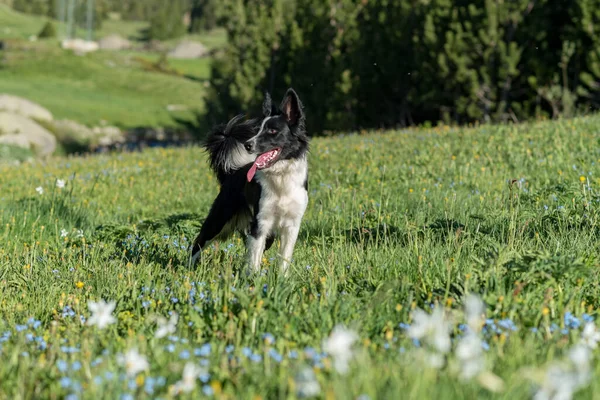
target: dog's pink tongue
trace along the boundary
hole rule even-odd
[[[251,182],[257,170],[257,161],[255,161],[251,168],[249,170],[247,174],[247,178],[248,182]]]

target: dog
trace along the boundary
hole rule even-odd
[[[280,238],[281,271],[286,275],[291,260],[300,229],[301,222],[308,204],[308,167],[309,137],[306,131],[303,106],[296,92],[289,87],[279,107],[274,105],[269,94],[265,95],[262,118],[246,120],[241,115],[233,118],[227,124],[216,127],[208,136],[204,146],[209,155],[210,166],[219,181],[220,191],[213,203],[197,237],[192,244],[191,263],[196,263],[206,245],[214,239],[225,240],[236,231],[245,236],[249,272],[259,272],[263,253],[271,247],[276,237]]]

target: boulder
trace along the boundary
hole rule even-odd
[[[0,143],[15,145],[24,148],[31,149],[42,156],[47,156],[52,154],[56,148],[56,138],[46,129],[37,123],[21,115],[4,112],[0,112]]]
[[[85,53],[97,51],[99,48],[98,43],[93,41],[88,41],[81,39],[67,39],[62,41],[61,45],[63,49],[72,50],[77,53]]]
[[[193,59],[202,57],[208,54],[208,50],[205,46],[198,42],[188,41],[183,41],[178,44],[168,55],[169,57],[177,59]]]
[[[64,144],[76,144],[82,146],[86,146],[90,144],[94,141],[95,134],[91,129],[86,126],[71,120],[57,120],[53,122],[54,132],[57,139]]]
[[[49,111],[41,106],[26,99],[8,94],[0,94],[0,111],[4,111],[16,114],[19,114],[26,117],[42,121],[52,121],[53,117]]]
[[[110,146],[117,143],[125,143],[125,138],[122,131],[118,128],[113,126],[102,126],[100,127],[94,127],[92,130],[95,136],[94,143],[100,146]]]
[[[114,34],[105,37],[99,40],[98,43],[99,48],[103,50],[112,50],[116,51],[121,50],[125,50],[131,48],[131,44],[130,41],[116,34]]]

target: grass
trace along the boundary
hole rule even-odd
[[[198,80],[193,80],[161,73],[143,70],[136,58],[127,53],[98,52],[80,56],[61,50],[49,42],[28,45],[25,49],[8,50],[5,54],[5,63],[0,70],[0,86],[3,92],[25,97],[49,109],[56,118],[66,118],[90,125],[96,125],[102,120],[125,128],[139,126],[176,126],[175,118],[189,118],[203,107],[204,83],[200,80],[208,78],[210,60],[198,60],[198,67],[188,68]],[[187,109],[182,112],[169,112],[166,107],[171,104],[182,105]]]
[[[158,127],[178,126],[177,121],[195,119],[195,115],[203,109],[205,86],[210,74],[210,58],[187,60],[169,60],[169,66],[180,75],[170,75],[147,69],[147,62],[156,62],[160,55],[152,52],[132,51],[116,52],[102,51],[82,56],[78,56],[69,51],[62,51],[56,40],[43,40],[33,43],[23,41],[11,44],[8,50],[0,53],[0,91],[27,98],[47,108],[59,119],[70,119],[93,126],[103,121],[124,128],[143,126]],[[47,18],[21,14],[0,3],[0,39],[9,38],[22,40],[38,33]],[[97,34],[98,38],[115,32],[127,37],[134,37],[146,24],[138,22],[106,20]],[[189,35],[189,39],[199,40],[211,49],[222,46],[225,41],[224,31],[217,30],[201,35]],[[182,38],[165,43],[171,48]],[[176,105],[175,111],[168,111],[168,105]],[[63,27],[58,23],[57,28],[60,32]],[[85,36],[79,31],[79,37]]]
[[[247,277],[238,273],[244,262],[244,246],[239,236],[206,249],[200,266],[187,269],[187,251],[218,189],[199,148],[155,149],[137,153],[59,159],[43,164],[2,167],[0,175],[0,290],[2,294],[0,328],[0,390],[7,398],[62,397],[73,394],[80,398],[168,397],[186,362],[193,361],[207,367],[194,392],[225,399],[294,398],[301,382],[295,376],[304,365],[313,369],[323,398],[476,398],[529,399],[536,389],[534,376],[565,356],[581,340],[583,321],[596,318],[599,305],[598,210],[597,141],[600,116],[573,120],[469,129],[441,128],[365,134],[313,140],[310,158],[309,202],[289,278],[278,275],[276,250],[266,252],[261,276]],[[452,349],[461,336],[462,308],[466,293],[477,293],[487,304],[484,334],[486,366],[504,381],[504,391],[490,392],[474,380],[458,380],[453,349],[442,369],[427,368],[406,329],[416,308],[441,307],[454,315]],[[347,375],[337,372],[331,356],[321,354],[323,341],[338,323],[355,330],[359,336]],[[103,330],[81,323],[90,317],[87,301],[116,300],[115,323]],[[149,370],[127,378],[117,355],[135,347],[149,359]],[[180,314],[176,330],[170,337],[155,338],[155,315],[166,317],[172,312]],[[600,369],[592,366],[591,379],[577,394],[583,398],[594,398],[600,389]],[[67,179],[65,188],[56,188],[56,179]]]

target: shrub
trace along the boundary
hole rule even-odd
[[[52,38],[56,37],[56,30],[54,25],[52,22],[48,21],[43,27],[41,31],[39,32],[38,37],[39,38]]]

